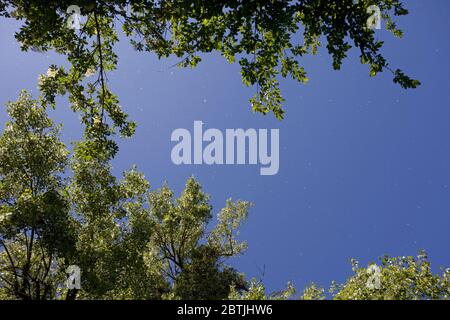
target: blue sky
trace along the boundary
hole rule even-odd
[[[282,92],[285,98],[286,118],[280,122],[272,116],[262,116],[251,111],[248,100],[254,92],[242,85],[238,65],[231,65],[217,54],[205,55],[202,63],[195,70],[170,68],[176,60],[159,60],[152,54],[134,52],[125,39],[118,45],[119,69],[109,76],[111,88],[117,93],[126,112],[139,123],[135,138],[120,141],[120,153],[113,162],[116,175],[136,164],[149,180],[153,188],[159,188],[165,180],[179,193],[189,175],[194,175],[211,196],[215,213],[223,207],[227,198],[248,200],[254,203],[248,220],[241,232],[241,238],[248,241],[249,250],[231,263],[247,275],[263,279],[269,290],[278,290],[291,280],[300,290],[311,281],[328,286],[332,280],[342,281],[352,273],[349,259],[353,257],[365,265],[383,255],[415,255],[419,249],[426,249],[436,269],[450,265],[450,89],[448,53],[450,49],[450,3],[445,0],[412,0],[406,2],[411,14],[398,20],[405,33],[404,39],[396,39],[384,31],[377,31],[377,36],[385,41],[384,53],[393,66],[401,68],[423,83],[418,90],[406,91],[392,83],[390,73],[369,78],[367,67],[360,65],[356,50],[352,51],[339,72],[331,70],[331,60],[323,48],[318,56],[308,57],[301,62],[309,74],[310,82],[305,86],[290,80],[282,80]],[[280,132],[280,171],[274,176],[259,176],[259,166],[219,166],[195,165],[175,166],[171,161],[171,132],[179,127],[193,130],[193,120],[202,120],[207,128],[278,128]],[[28,89],[37,97],[37,78],[40,73],[45,73],[49,65],[65,63],[63,57],[45,53],[21,53],[13,35],[19,24],[0,18],[0,104],[15,99],[21,89]],[[81,128],[77,116],[62,99],[51,116],[64,124],[64,140],[68,143],[81,137]],[[6,116],[3,108],[0,112],[0,122],[5,123]]]

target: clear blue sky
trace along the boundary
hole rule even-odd
[[[216,213],[229,197],[251,201],[255,204],[240,236],[248,241],[249,248],[245,255],[231,262],[249,277],[263,278],[270,290],[279,290],[290,280],[300,289],[311,281],[327,286],[333,279],[342,281],[351,274],[350,257],[357,258],[363,265],[383,255],[415,255],[420,248],[427,250],[436,270],[441,266],[450,266],[450,60],[448,56],[450,49],[450,2],[446,0],[411,0],[406,3],[412,14],[399,20],[399,25],[405,30],[405,39],[395,39],[384,31],[377,31],[377,36],[386,41],[385,54],[394,67],[401,68],[422,81],[422,86],[414,91],[405,91],[392,82],[390,73],[369,79],[367,67],[359,65],[357,52],[352,51],[340,72],[332,71],[330,58],[323,49],[318,56],[306,58],[303,62],[311,80],[306,87],[288,79],[282,82],[282,91],[286,99],[286,119],[280,122],[272,117],[252,113],[248,101],[254,90],[242,86],[238,65],[230,65],[218,55],[207,55],[198,68],[193,70],[169,68],[175,60],[158,61],[154,55],[134,52],[125,40],[119,44],[119,69],[108,77],[125,110],[140,124],[134,139],[120,141],[120,154],[114,161],[114,169],[117,175],[135,163],[156,189],[165,181],[179,193],[190,174],[194,175],[210,195]],[[259,176],[259,166],[174,166],[170,158],[171,147],[170,134],[176,128],[192,128],[194,120],[202,120],[207,128],[280,128],[280,172],[274,176]],[[0,104],[15,99],[21,89],[28,89],[37,97],[37,78],[39,73],[45,73],[49,65],[63,63],[64,59],[53,54],[21,53],[13,35],[19,24],[0,18]],[[81,129],[77,116],[62,99],[53,116],[64,125],[64,139],[67,143],[80,137]],[[0,114],[2,126],[6,118],[3,108]]]

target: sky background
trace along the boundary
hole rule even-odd
[[[405,33],[404,39],[396,39],[384,30],[377,31],[377,37],[385,41],[384,53],[393,67],[402,69],[422,82],[420,89],[406,91],[393,83],[388,73],[370,79],[367,66],[360,65],[357,50],[352,50],[340,71],[332,71],[330,58],[323,47],[319,55],[300,60],[311,80],[306,86],[291,80],[283,80],[281,86],[285,99],[286,118],[280,122],[271,115],[264,116],[252,112],[248,100],[255,91],[242,85],[238,65],[231,65],[217,54],[205,55],[201,64],[195,69],[169,68],[176,60],[159,60],[152,54],[135,52],[125,39],[118,45],[119,69],[109,76],[110,84],[130,117],[139,123],[135,138],[120,141],[120,153],[113,162],[115,174],[119,176],[134,164],[145,173],[153,188],[159,188],[165,180],[179,194],[189,176],[194,174],[210,197],[216,214],[228,198],[247,200],[254,203],[248,220],[241,230],[241,238],[247,240],[249,247],[244,255],[230,262],[247,276],[262,279],[270,291],[282,289],[289,280],[301,290],[312,281],[328,287],[332,280],[343,281],[351,274],[350,258],[357,258],[362,266],[384,255],[415,255],[421,248],[427,251],[436,271],[450,265],[450,79],[450,36],[450,2],[446,0],[411,0],[406,3],[411,14],[398,20]],[[280,128],[280,171],[275,176],[259,176],[259,165],[236,166],[172,165],[170,155],[173,145],[169,138],[174,129],[186,128],[193,132],[193,120],[204,121],[204,129],[251,128]],[[13,35],[20,25],[11,20],[0,19],[0,105],[16,99],[21,89],[28,89],[37,98],[37,78],[40,73],[45,73],[49,64],[64,64],[64,58],[48,53],[22,53]],[[67,144],[81,137],[81,128],[77,114],[73,113],[63,100],[51,114],[56,121],[64,124],[63,139]],[[0,112],[1,126],[7,119],[3,107]]]

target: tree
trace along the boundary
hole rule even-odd
[[[359,267],[358,261],[352,259],[352,269],[354,273],[345,283],[341,284],[334,282],[330,289],[331,297],[337,300],[448,300],[450,297],[450,269],[443,270],[442,275],[432,273],[431,268],[431,264],[425,252],[420,252],[416,258],[411,256],[405,257],[391,257],[387,256],[383,257],[380,266],[371,262],[367,268]],[[301,298],[307,300],[317,300],[326,299],[325,290],[313,283],[310,287],[306,288]]]
[[[45,108],[23,91],[17,102],[7,105],[10,119],[0,139],[0,297],[15,299],[136,299],[187,298],[192,299],[227,298],[231,285],[244,290],[245,282],[244,277],[225,264],[225,260],[243,252],[246,246],[235,239],[239,227],[246,218],[249,203],[229,200],[218,216],[218,223],[210,232],[206,231],[212,218],[209,197],[201,191],[201,187],[193,178],[189,179],[181,196],[174,201],[173,193],[167,186],[151,192],[143,175],[134,168],[126,173],[119,182],[110,172],[109,155],[96,150],[96,140],[85,140],[77,143],[72,158],[59,139],[59,128],[48,118]],[[80,266],[82,275],[82,290],[67,290],[64,285],[66,267],[73,264]],[[74,174],[64,179],[64,174],[70,167]]]
[[[240,290],[245,288],[244,278],[233,269],[223,264],[226,259],[239,255],[245,250],[247,244],[238,242],[235,237],[237,230],[246,218],[250,203],[241,201],[233,202],[228,200],[225,208],[219,212],[217,225],[208,234],[206,231],[212,217],[209,202],[209,197],[202,192],[200,186],[194,179],[190,177],[182,194],[176,201],[172,200],[173,192],[166,186],[150,195],[150,215],[153,225],[153,235],[149,245],[150,251],[146,257],[149,264],[159,266],[160,271],[173,286],[172,297],[187,299],[223,299],[227,297],[230,291],[230,286],[234,285]]]
[[[450,295],[450,269],[443,270],[442,275],[433,274],[431,270],[431,265],[425,252],[422,252],[415,258],[411,256],[405,257],[395,257],[391,258],[387,256],[383,257],[381,265],[373,268],[374,264],[369,265],[367,268],[359,268],[357,261],[353,260],[353,269],[355,274],[346,281],[342,286],[338,286],[334,299],[351,300],[426,300],[449,299]],[[379,272],[379,287],[370,285],[371,277],[376,276],[374,272]]]
[[[179,199],[173,200],[173,193],[167,185],[157,191],[148,192],[149,185],[141,173],[134,169],[126,173],[123,180],[117,185],[106,167],[97,168],[95,162],[84,165],[77,164],[74,170],[86,170],[86,173],[75,172],[76,179],[71,192],[76,212],[80,217],[81,227],[77,244],[78,255],[75,261],[83,271],[82,290],[79,294],[79,298],[140,299],[181,298],[186,299],[227,298],[232,285],[241,290],[245,288],[245,279],[233,269],[225,264],[225,260],[242,253],[246,245],[235,240],[236,230],[247,216],[248,203],[239,201],[235,203],[228,201],[226,207],[219,213],[217,226],[208,234],[206,230],[211,219],[211,207],[208,202],[209,197],[202,192],[199,184],[192,177],[187,181],[185,189]]]
[[[73,178],[69,190],[74,211],[80,224],[75,262],[83,272],[82,284],[83,290],[78,293],[78,298],[95,299],[144,299],[183,298],[188,299],[227,298],[231,284],[240,289],[245,288],[245,279],[233,269],[225,264],[225,260],[242,253],[246,245],[236,241],[235,236],[238,228],[247,216],[248,203],[240,201],[235,203],[228,201],[226,207],[218,214],[218,223],[209,234],[206,231],[212,217],[208,196],[201,191],[201,186],[192,177],[187,181],[185,189],[179,198],[173,199],[174,194],[167,185],[156,191],[149,192],[149,184],[141,173],[134,168],[124,174],[122,181],[118,182],[110,172],[108,161],[90,156],[88,144],[82,142],[75,147],[73,166]]]
[[[265,286],[262,281],[259,281],[254,278],[251,280],[247,290],[243,291],[236,290],[234,286],[232,288],[228,298],[231,300],[283,300],[292,299],[296,291],[292,283],[288,283],[286,289],[267,295]]]
[[[77,244],[77,252],[75,263],[82,269],[82,290],[78,292],[69,292],[68,298],[97,299],[114,299],[118,298],[127,299],[159,299],[168,286],[160,274],[152,271],[154,267],[145,265],[144,256],[152,231],[149,223],[148,212],[142,207],[148,192],[149,185],[142,175],[135,170],[125,173],[123,180],[119,182],[110,172],[111,168],[107,161],[92,157],[84,153],[85,147],[90,148],[82,142],[76,146],[72,165],[73,171],[73,179],[69,187],[74,213],[80,222]]]
[[[55,297],[59,286],[64,279],[64,259],[73,255],[74,243],[74,223],[69,214],[69,207],[64,187],[63,173],[66,167],[68,152],[58,136],[59,129],[47,116],[44,108],[31,98],[26,92],[22,92],[17,101],[9,104],[7,110],[12,121],[6,123],[5,129],[0,139],[0,290],[9,297],[24,299],[47,299]]]

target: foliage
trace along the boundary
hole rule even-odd
[[[300,298],[304,300],[322,300],[326,298],[331,298],[337,300],[448,300],[450,297],[450,269],[443,270],[442,275],[432,273],[431,269],[431,265],[425,252],[420,252],[416,258],[411,256],[395,257],[383,256],[380,267],[371,262],[367,268],[359,267],[358,260],[352,259],[352,269],[354,274],[341,284],[334,281],[330,287],[328,297],[323,287],[319,287],[314,283],[307,287]],[[378,276],[378,286],[373,285],[373,276]],[[377,274],[373,274],[376,269]]]
[[[45,299],[56,295],[55,279],[60,277],[59,270],[64,267],[60,263],[60,258],[70,258],[74,250],[74,221],[69,215],[69,206],[64,190],[65,184],[61,175],[66,168],[68,152],[60,141],[58,135],[59,130],[47,116],[44,109],[26,93],[22,92],[17,102],[9,104],[7,110],[12,121],[6,123],[6,127],[0,139],[0,248],[0,275],[2,291],[9,295],[24,299]]]
[[[237,288],[233,286],[230,293],[228,298],[232,300],[284,300],[292,298],[295,293],[295,289],[292,283],[288,283],[286,289],[267,295],[266,292],[265,286],[262,282],[257,280],[253,278],[250,282],[250,286],[249,286],[248,290],[243,291],[236,290]]]
[[[311,285],[304,289],[303,294],[302,294],[300,298],[302,300],[324,300],[325,298],[325,292],[324,288],[320,287],[319,287],[314,283],[311,284]]]
[[[371,272],[366,268],[359,268],[356,261],[354,263],[355,274],[346,281],[338,290],[334,297],[335,299],[350,300],[422,300],[450,299],[450,269],[445,269],[441,275],[433,274],[431,270],[431,266],[426,253],[422,252],[415,258],[411,256],[405,257],[396,257],[392,258],[385,256],[382,260],[382,264],[379,268],[381,273],[380,282],[380,288],[372,288],[367,285]]]
[[[250,203],[228,200],[225,207],[219,212],[217,225],[207,232],[212,218],[212,208],[209,203],[209,196],[203,193],[198,182],[190,177],[180,197],[174,199],[174,192],[167,186],[153,192],[142,174],[132,167],[119,182],[112,174],[108,158],[94,157],[89,153],[90,141],[81,141],[75,145],[73,156],[69,158],[68,152],[59,139],[59,127],[54,125],[47,115],[44,107],[23,91],[17,101],[8,105],[10,119],[0,139],[0,293],[2,297],[21,299],[160,299],[164,297],[188,299],[227,298],[231,285],[244,290],[246,286],[244,277],[226,264],[226,260],[243,252],[246,246],[236,239],[237,230],[246,218]],[[72,264],[78,265],[82,271],[82,290],[65,290],[65,268]],[[72,176],[64,178],[70,162]]]
[[[253,279],[248,283],[244,276],[226,264],[227,259],[241,254],[246,248],[245,242],[238,241],[238,230],[247,217],[249,202],[228,200],[225,207],[219,211],[216,224],[211,229],[212,211],[208,197],[194,178],[190,178],[180,196],[174,199],[174,192],[166,185],[152,192],[143,174],[133,168],[118,181],[111,173],[109,159],[95,158],[84,150],[90,146],[85,140],[76,144],[72,157],[59,139],[59,128],[49,119],[43,106],[24,91],[16,102],[8,104],[9,121],[0,139],[0,269],[0,298],[5,299],[187,299],[292,299],[296,289],[290,283],[285,290],[267,295],[264,284]],[[433,273],[425,252],[416,257],[383,258],[379,268],[380,288],[368,286],[374,265],[361,269],[356,260],[352,260],[354,274],[342,285],[333,284],[331,294],[334,299],[448,299],[450,291],[450,270],[445,270],[441,276]],[[82,291],[65,289],[65,269],[70,264],[80,265],[82,272]],[[313,284],[299,297],[304,300],[321,300],[326,298],[324,289]],[[70,177],[64,176],[70,164],[73,173]]]
[[[153,191],[142,173],[133,168],[118,179],[111,172],[111,161],[119,150],[114,135],[132,137],[136,125],[122,109],[118,97],[108,88],[107,73],[117,68],[119,58],[115,52],[118,23],[136,50],[155,53],[159,58],[178,57],[180,67],[196,67],[204,53],[219,52],[231,63],[239,62],[243,84],[256,88],[256,94],[250,99],[253,110],[265,114],[272,112],[279,119],[284,118],[283,99],[279,86],[280,78],[289,76],[302,83],[309,81],[300,58],[317,53],[323,41],[332,59],[332,67],[339,70],[351,47],[359,50],[361,63],[368,65],[370,77],[387,69],[393,73],[393,81],[405,88],[416,88],[421,82],[409,78],[401,69],[393,69],[381,53],[383,43],[375,38],[374,30],[367,28],[368,6],[379,6],[388,31],[400,38],[402,31],[397,28],[394,18],[408,13],[400,0],[280,1],[182,1],[116,0],[112,1],[62,0],[42,1],[0,0],[0,16],[24,21],[16,36],[23,50],[45,51],[53,50],[68,57],[69,66],[52,65],[37,79],[41,94],[37,102],[24,92],[7,109],[10,118],[0,139],[0,299],[290,299],[296,291],[290,283],[284,291],[267,295],[264,284],[253,279],[248,283],[245,277],[227,264],[227,260],[244,252],[247,244],[238,240],[238,230],[247,217],[250,203],[229,200],[218,215],[216,224],[212,225],[212,210],[208,197],[194,178],[190,178],[179,198],[167,185]],[[344,285],[334,285],[336,299],[449,299],[449,271],[440,276],[432,275],[427,257],[384,258],[382,268],[382,288],[378,292],[366,287],[367,269],[355,267],[355,273]],[[59,129],[46,114],[47,108],[56,108],[56,97],[67,94],[72,110],[80,114],[84,129],[84,139],[75,143],[73,155],[69,153],[59,139]],[[72,264],[80,265],[82,272],[82,290],[65,289],[66,267]],[[79,5],[85,18],[79,30],[68,28],[68,5]],[[301,299],[325,299],[324,289],[314,284],[304,291]]]
[[[245,85],[256,87],[256,94],[250,99],[253,110],[265,114],[271,112],[279,119],[284,118],[283,99],[279,86],[280,77],[290,77],[304,84],[308,81],[307,73],[301,65],[301,58],[309,54],[316,54],[323,41],[332,59],[332,68],[339,70],[350,49],[355,48],[359,51],[361,63],[369,65],[370,77],[385,70],[393,72],[395,82],[406,88],[416,88],[421,82],[410,78],[400,69],[393,69],[381,53],[383,42],[376,39],[374,30],[366,26],[370,15],[367,9],[374,5],[379,8],[387,30],[398,38],[404,34],[397,26],[394,17],[408,14],[401,0],[350,0],[328,1],[312,0],[290,1],[286,0],[242,1],[206,1],[180,0],[160,1],[142,0],[88,1],[84,0],[70,1],[41,1],[1,0],[0,5],[0,15],[25,21],[16,36],[23,50],[45,51],[53,50],[66,56],[71,65],[69,71],[52,65],[52,76],[42,76],[39,80],[45,103],[55,105],[55,95],[69,93],[72,110],[81,113],[88,135],[92,137],[107,137],[117,130],[124,136],[133,135],[135,123],[128,120],[119,103],[118,99],[106,84],[106,72],[116,69],[119,58],[114,50],[118,40],[117,27],[119,23],[135,50],[153,52],[160,58],[175,56],[182,60],[177,65],[184,67],[195,67],[202,59],[202,54],[217,51],[231,63],[238,61],[241,68],[242,81]],[[80,30],[69,29],[67,9],[70,5],[78,5],[84,18]],[[115,143],[110,140],[108,150],[113,156],[117,151]],[[95,80],[89,81],[91,75],[96,75]]]
[[[224,265],[224,260],[242,253],[245,247],[245,243],[239,243],[235,237],[236,231],[247,216],[247,212],[250,204],[246,202],[238,201],[234,204],[231,200],[227,201],[226,207],[219,212],[217,225],[207,234],[206,230],[211,219],[211,208],[208,202],[209,197],[202,192],[200,185],[192,177],[187,181],[185,189],[179,198],[174,201],[172,191],[166,186],[150,194],[150,217],[153,234],[149,243],[150,250],[146,256],[147,264],[158,266],[160,271],[168,281],[173,282],[175,297],[189,299],[213,297],[219,299],[227,297],[231,285],[235,285],[242,289],[245,285],[244,278],[233,269]]]

